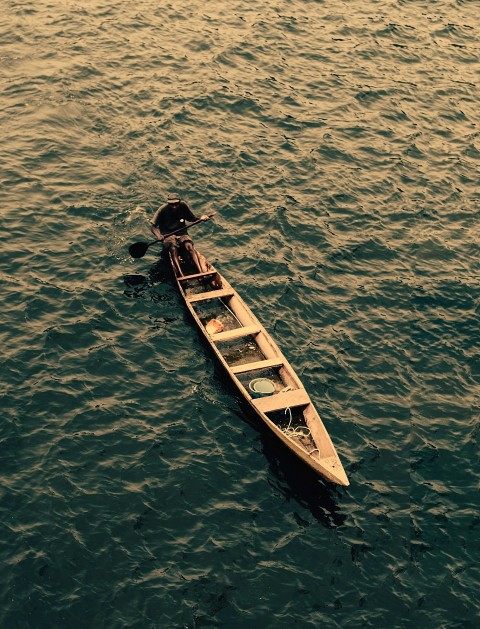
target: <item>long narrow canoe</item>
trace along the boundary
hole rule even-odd
[[[198,251],[204,271],[200,273],[182,262],[182,274],[172,266],[180,292],[195,322],[229,376],[252,409],[287,447],[309,466],[327,480],[339,485],[348,486],[349,481],[328,433],[308,394],[294,370],[269,334],[237,292],[221,274]]]

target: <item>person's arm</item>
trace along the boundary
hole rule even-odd
[[[164,206],[160,206],[157,210],[152,218],[150,222],[151,227],[151,231],[152,233],[158,240],[163,241],[163,237],[157,225],[160,213]]]
[[[157,227],[153,224],[151,224],[151,231],[157,240],[163,241],[163,237]]]
[[[189,206],[185,203],[185,205],[184,218],[189,221],[192,222],[200,220],[205,221],[209,219],[209,216],[206,214],[204,214],[199,217],[195,216]]]

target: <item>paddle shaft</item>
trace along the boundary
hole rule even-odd
[[[203,221],[205,220],[199,219],[189,224],[162,236],[162,240],[158,239],[149,243],[148,242],[148,246],[155,244],[158,242],[163,242],[166,238],[175,234],[187,228],[189,228],[201,222],[205,222]],[[211,218],[215,213],[216,212],[213,213],[208,215],[208,218]]]
[[[143,257],[150,246],[157,243],[162,242],[167,238],[173,235],[199,223],[205,221],[201,219],[197,219],[197,220],[191,223],[169,233],[162,236],[162,238],[149,242],[139,242],[134,244],[129,247],[130,254],[136,258]],[[209,219],[214,216],[217,212],[214,212],[208,215],[207,215]]]

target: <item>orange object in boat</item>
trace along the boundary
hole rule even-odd
[[[224,327],[222,323],[216,319],[211,319],[206,325],[206,329],[209,334],[212,335],[219,333],[223,331]]]

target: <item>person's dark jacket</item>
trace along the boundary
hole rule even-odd
[[[188,234],[186,226],[186,222],[191,222],[199,220],[192,212],[189,206],[185,202],[181,201],[176,207],[167,203],[159,207],[152,218],[151,224],[159,229],[160,233],[164,235],[180,229],[180,231],[175,234],[179,236]]]

